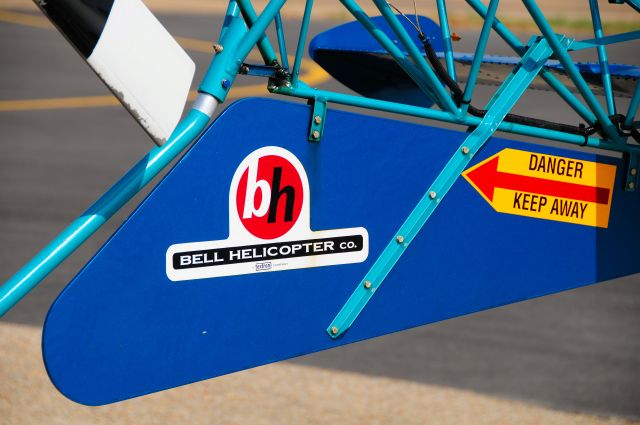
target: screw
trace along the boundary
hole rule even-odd
[[[242,67],[241,65],[240,72],[242,74],[247,74],[249,71],[249,67],[247,65],[243,65]]]
[[[633,182],[629,182],[627,186],[630,190],[633,190],[635,187],[635,183]]]
[[[315,125],[316,124],[318,125],[321,124],[322,120],[322,118],[318,115],[317,114],[314,118]]]
[[[332,335],[336,335],[339,331],[339,330],[336,326],[332,326],[334,327],[331,327],[330,331]]]
[[[213,46],[213,50],[217,53],[218,53],[222,52],[224,48],[223,47],[222,45],[218,43],[214,43]]]
[[[312,138],[315,139],[319,139],[320,136],[320,132],[318,130],[314,130],[312,133]]]
[[[468,147],[464,146],[463,146],[461,150],[464,155],[470,154],[469,153],[470,151]]]
[[[404,241],[404,237],[402,235],[398,235],[396,238],[396,240],[398,244],[402,244]]]
[[[368,281],[365,281],[363,285],[365,289],[370,289],[372,287],[372,283],[371,282],[367,280]]]
[[[222,88],[226,90],[227,89],[229,88],[231,84],[229,80],[225,79],[224,78],[221,82],[221,84]]]
[[[636,176],[637,172],[637,169],[633,168],[630,171],[631,176]]]
[[[435,191],[430,191],[429,194],[429,198],[431,199],[435,199],[437,195]]]

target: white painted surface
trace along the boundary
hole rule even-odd
[[[180,119],[188,94],[195,70],[195,64],[170,34],[140,0],[115,0],[112,9],[97,45],[87,61],[134,117],[159,145],[163,144],[168,138]]]

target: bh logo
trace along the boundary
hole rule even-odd
[[[238,217],[246,230],[254,236],[263,239],[274,239],[282,236],[291,230],[298,220],[302,210],[305,193],[303,186],[303,178],[307,186],[306,173],[297,159],[289,152],[281,148],[273,147],[266,147],[253,152],[241,164],[236,172],[236,176],[240,175],[235,194],[235,204]]]

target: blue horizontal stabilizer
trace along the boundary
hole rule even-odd
[[[59,296],[49,311],[43,334],[43,354],[47,370],[55,386],[70,399],[89,405],[101,405],[474,312],[639,272],[637,244],[640,239],[640,194],[621,189],[626,172],[621,159],[495,138],[474,158],[465,179],[461,176],[350,329],[335,341],[326,333],[326,328],[467,134],[460,132],[334,110],[328,111],[322,142],[307,142],[311,109],[306,105],[263,99],[249,99],[234,103],[219,117]],[[515,191],[514,201],[501,206],[497,203],[507,190]]]
[[[393,59],[358,22],[354,21],[333,28],[319,34],[311,41],[309,49],[310,56],[321,66],[336,79],[351,89],[365,96],[384,100],[400,102],[420,106],[431,106],[431,102]],[[484,55],[481,73],[479,73],[477,83],[487,85],[499,85],[504,81],[516,64],[520,61],[519,57]],[[640,79],[640,67],[632,65],[618,64],[609,64],[612,81],[612,87],[617,96],[631,97],[637,80]],[[576,62],[577,67],[595,94],[603,94],[600,66],[596,63]],[[423,32],[431,41],[439,57],[443,59],[441,32],[439,26],[429,18],[419,17],[420,26]],[[466,82],[473,57],[473,53],[454,53],[458,82]],[[545,66],[555,74],[571,91],[577,91],[558,60],[549,60]],[[402,45],[388,26],[384,18],[379,16],[371,19],[382,30],[403,50]],[[423,52],[423,47],[417,36],[417,30],[403,17],[401,22],[419,49]],[[536,78],[529,88],[550,91],[550,87],[540,78]]]

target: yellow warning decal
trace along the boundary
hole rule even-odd
[[[507,148],[465,171],[462,175],[497,212],[606,228],[608,224],[616,172],[616,165],[606,164]]]

